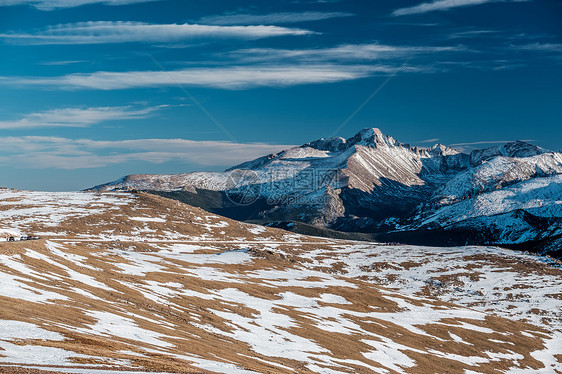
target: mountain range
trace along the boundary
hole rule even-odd
[[[562,153],[551,151],[520,140],[468,153],[440,144],[429,147],[412,146],[401,142],[375,128],[368,128],[347,139],[339,137],[324,138],[234,166],[222,172],[197,172],[167,175],[130,175],[116,181],[93,187],[92,190],[105,191],[128,189],[148,191],[185,202],[228,217],[296,231],[316,230],[316,234],[329,236],[334,232],[352,237],[367,234],[368,238],[381,241],[431,245],[500,245],[560,257],[562,253]]]

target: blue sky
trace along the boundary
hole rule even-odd
[[[562,1],[459,0],[367,1],[273,1],[57,0],[0,0],[0,160],[1,186],[45,190],[69,190],[85,188],[134,173],[176,173],[203,170],[219,170],[250,159],[322,137],[351,136],[364,127],[376,127],[406,143],[429,146],[437,142],[469,149],[520,139],[554,150],[562,149]]]

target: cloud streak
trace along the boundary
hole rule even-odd
[[[499,32],[495,30],[469,30],[467,31],[455,32],[448,35],[449,40],[450,39],[465,39],[481,37],[486,36],[498,36]]]
[[[198,20],[199,23],[215,25],[260,25],[283,24],[305,22],[316,21],[328,19],[353,16],[355,14],[343,12],[318,12],[310,11],[308,12],[282,12],[266,14],[227,14],[204,17]]]
[[[323,64],[319,65],[271,66],[246,66],[219,68],[193,68],[169,71],[96,72],[87,74],[72,74],[55,77],[24,77],[20,78],[8,77],[0,77],[0,84],[68,89],[114,90],[147,87],[174,86],[181,84],[188,86],[198,86],[234,90],[261,87],[284,87],[307,84],[331,83],[335,82],[353,80],[370,76],[376,73],[389,74],[393,73],[400,67],[389,65],[344,65]],[[414,68],[403,67],[401,71],[419,71]]]
[[[395,16],[403,16],[416,14],[420,14],[437,11],[445,11],[461,7],[474,6],[488,3],[503,2],[517,2],[528,1],[526,0],[434,0],[436,1],[422,3],[418,5],[414,6],[397,9],[391,13]]]
[[[158,106],[140,109],[133,109],[127,105],[120,107],[101,107],[79,108],[69,108],[57,109],[28,114],[19,119],[10,121],[0,121],[0,129],[24,129],[54,127],[86,127],[106,121],[115,120],[125,120],[147,118],[151,113],[165,106]]]
[[[204,166],[225,166],[245,161],[292,147],[294,145],[275,145],[263,143],[246,143],[242,144],[225,141],[198,141],[183,139],[154,139],[108,140],[72,139],[61,137],[49,137],[28,136],[24,137],[0,137],[0,164],[16,165],[21,168],[76,169],[82,169],[95,168],[137,161],[158,164],[173,161]]]
[[[466,48],[462,46],[407,46],[387,45],[375,43],[367,44],[345,44],[330,48],[308,49],[283,49],[261,48],[245,49],[232,52],[231,56],[243,62],[258,62],[282,60],[285,61],[289,59],[305,62],[350,61],[371,61],[385,59],[409,57],[425,54],[429,54],[464,51]]]
[[[27,5],[32,6],[40,10],[48,11],[63,8],[69,8],[92,4],[117,5],[124,5],[148,2],[159,1],[161,0],[0,0],[0,6],[4,6]]]
[[[451,146],[472,146],[476,145],[497,144],[503,144],[512,142],[515,140],[492,140],[488,141],[477,141],[473,142],[457,143],[451,144]],[[536,140],[531,139],[524,139],[520,141],[527,142],[532,142]]]
[[[212,38],[229,38],[256,39],[279,36],[296,35],[309,35],[314,33],[306,30],[273,26],[225,26],[190,24],[153,24],[138,22],[112,21],[92,21],[76,23],[64,24],[52,26],[34,33],[21,33],[13,32],[0,34],[0,38],[7,42],[15,44],[40,45],[59,44],[93,44],[139,42],[145,43],[164,42],[175,42],[193,39]]]
[[[512,45],[511,48],[527,51],[546,52],[562,52],[562,44],[554,43],[540,43],[536,42],[538,43],[533,43],[521,45]]]
[[[441,139],[439,138],[433,138],[429,139],[422,140],[415,142],[416,143],[436,143]]]
[[[453,147],[461,152],[468,153],[472,152],[473,150],[484,149],[493,146],[497,144],[504,144],[509,143],[515,140],[491,140],[489,141],[481,141],[467,142],[451,144],[449,146]],[[520,141],[527,142],[533,142],[536,140],[528,139],[524,139]]]

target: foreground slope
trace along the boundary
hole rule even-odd
[[[230,220],[174,201],[147,194],[111,193],[46,193],[0,189],[0,232],[38,235],[43,239],[0,243],[0,371],[39,370],[91,373],[109,370],[177,372],[262,373],[371,373],[484,372],[489,373],[562,372],[562,317],[561,270],[543,262],[543,258],[491,247],[441,248],[379,245],[308,237]]]
[[[365,129],[349,139],[335,138],[321,139],[235,166],[221,173],[194,173],[170,175],[132,175],[93,189],[104,191],[129,188],[152,191],[239,220],[267,222],[296,221],[346,232],[374,233],[379,237],[412,244],[437,244],[441,245],[488,244],[514,245],[525,244],[526,249],[562,257],[562,213],[557,207],[562,206],[562,190],[557,187],[562,173],[562,154],[518,141],[465,154],[447,146],[437,144],[432,147],[417,147],[402,143],[376,129]]]

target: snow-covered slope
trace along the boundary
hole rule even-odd
[[[244,212],[242,219],[260,219],[264,221],[295,220],[345,231],[378,232],[404,230],[450,229],[452,224],[467,220],[462,226],[464,231],[470,230],[471,222],[475,224],[473,230],[480,230],[484,224],[493,226],[496,233],[483,243],[519,243],[542,240],[557,232],[556,227],[544,231],[539,226],[525,233],[501,227],[518,211],[556,220],[562,218],[559,211],[553,208],[562,198],[560,189],[554,187],[544,188],[538,186],[557,182],[556,177],[562,174],[562,154],[549,151],[521,141],[513,142],[465,154],[447,146],[438,144],[428,148],[411,146],[400,142],[376,129],[365,129],[349,139],[335,138],[322,139],[235,166],[222,173],[195,173],[172,175],[134,175],[93,189],[105,191],[126,188],[172,192],[185,201],[205,207],[217,199],[217,195],[203,195],[200,190],[216,191],[224,203],[215,211],[240,218],[235,212]],[[526,188],[541,190],[536,196],[526,192]]]
[[[463,191],[461,186],[456,190],[463,196],[474,196],[458,200],[458,202],[446,204],[443,203],[421,222],[422,225],[434,223],[442,227],[467,219],[483,216],[491,216],[519,210],[524,210],[537,216],[547,218],[562,217],[562,173],[553,176],[529,179],[503,188],[487,189],[488,191],[469,194]],[[466,190],[470,189],[467,182],[464,186]],[[449,194],[448,198],[458,197]]]
[[[498,190],[516,183],[532,179],[539,179],[545,177],[562,174],[562,154],[550,152],[521,158],[515,158],[503,156],[497,156],[484,163],[472,168],[467,169],[459,173],[452,178],[441,188],[435,193],[435,197],[439,199],[438,204],[444,205],[484,193],[491,191]]]
[[[36,369],[58,372],[90,374],[126,372],[193,373],[409,373],[416,372],[529,373],[562,371],[559,347],[562,343],[562,270],[544,262],[549,259],[492,247],[439,248],[361,243],[310,237],[238,222],[171,200],[143,193],[43,193],[0,189],[0,226],[10,230],[41,233],[42,239],[0,243],[0,372],[31,373]]]
[[[471,152],[470,159],[471,164],[475,166],[479,165],[486,161],[491,159],[496,156],[503,156],[513,158],[522,158],[535,156],[543,153],[547,153],[548,151],[540,147],[521,141],[517,141],[511,142],[505,144]]]

